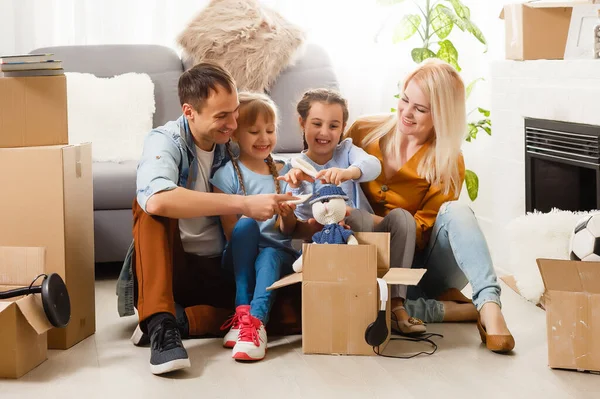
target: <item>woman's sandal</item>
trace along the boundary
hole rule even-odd
[[[413,317],[403,320],[398,320],[394,313],[398,310],[402,310],[406,311],[406,309],[403,305],[395,307],[391,312],[392,312],[391,326],[392,330],[401,334],[409,336],[414,335],[420,335],[426,333],[426,327],[423,321],[419,319]]]
[[[511,334],[507,335],[495,335],[487,334],[485,328],[481,323],[481,319],[479,315],[477,323],[477,327],[482,341],[490,351],[497,353],[506,353],[512,351],[515,345],[515,341],[513,336]]]

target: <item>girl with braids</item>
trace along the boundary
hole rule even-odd
[[[224,347],[233,348],[232,357],[237,360],[260,360],[264,358],[267,344],[266,326],[275,294],[265,289],[282,277],[293,272],[292,265],[299,255],[291,246],[291,234],[296,227],[295,206],[282,202],[271,219],[257,221],[248,217],[231,215],[221,216],[221,223],[227,242],[223,260],[225,266],[233,269],[236,282],[236,313],[222,328],[230,328],[224,339]],[[286,192],[287,184],[277,179],[289,171],[289,166],[273,160],[271,152],[276,146],[277,109],[272,100],[264,94],[243,92],[238,94],[240,103],[238,125],[232,136],[239,148],[239,156],[235,157],[229,142],[226,147],[232,159],[216,172],[211,182],[215,191],[229,194],[250,195]]]
[[[369,204],[361,190],[359,183],[368,182],[377,178],[381,171],[381,164],[377,158],[367,153],[361,148],[354,145],[351,139],[341,139],[348,120],[348,108],[346,100],[337,92],[327,89],[316,89],[307,91],[297,105],[297,111],[299,115],[299,123],[303,132],[305,148],[300,157],[311,165],[317,170],[316,181],[296,168],[292,168],[287,174],[279,179],[287,182],[293,195],[304,194],[315,192],[324,184],[332,184],[339,185],[348,195],[347,205],[352,208],[368,208]],[[305,221],[312,219],[312,212],[311,207],[307,202],[297,206],[295,213],[298,218]]]

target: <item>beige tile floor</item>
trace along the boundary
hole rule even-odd
[[[517,343],[515,354],[508,356],[496,355],[486,350],[481,344],[474,324],[437,324],[428,326],[429,331],[443,334],[437,354],[408,360],[390,359],[379,357],[343,357],[302,354],[300,336],[272,339],[267,359],[256,364],[239,364],[230,359],[230,352],[220,347],[220,340],[198,340],[184,341],[192,362],[192,369],[166,377],[153,376],[148,370],[149,348],[135,348],[128,339],[136,324],[135,318],[119,318],[116,309],[115,283],[116,270],[98,272],[96,284],[97,333],[68,351],[50,351],[47,361],[18,381],[0,380],[0,398],[164,398],[168,397],[213,398],[382,398],[414,399],[433,398],[600,398],[600,375],[548,369],[546,360],[545,313],[520,297],[504,285],[502,297],[506,316]],[[419,344],[395,343],[386,350],[390,353],[410,352]]]

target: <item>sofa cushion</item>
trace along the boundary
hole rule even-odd
[[[122,262],[125,258],[129,247],[133,238],[132,232],[133,222],[133,214],[131,209],[126,209],[122,210],[98,210],[94,211],[94,251],[96,263],[113,262]]]
[[[80,45],[76,46],[64,46],[48,47],[35,49],[30,53],[54,53],[56,59],[62,60],[65,72],[73,72],[90,73],[100,77],[111,77],[131,72],[148,74],[154,83],[154,95],[156,103],[156,111],[153,118],[153,127],[162,126],[168,121],[174,120],[180,116],[181,112],[178,96],[177,86],[179,78],[183,70],[183,64],[175,51],[165,46],[153,45]]]
[[[191,58],[191,63],[212,62],[220,64],[232,74],[240,91],[264,91],[270,87],[284,68],[289,65],[296,51],[303,43],[305,34],[301,28],[289,22],[277,12],[255,0],[211,0],[190,22],[177,38],[177,42],[184,51],[184,58]]]
[[[93,177],[94,209],[97,210],[126,209],[131,209],[136,191],[136,181],[137,161],[128,161],[119,163],[109,162],[93,162]]]

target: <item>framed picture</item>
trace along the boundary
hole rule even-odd
[[[600,4],[578,4],[573,7],[569,31],[566,45],[564,59],[595,59],[594,52],[597,40],[595,29],[595,25],[600,25]]]

